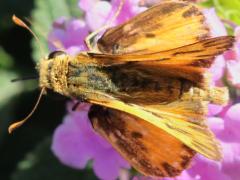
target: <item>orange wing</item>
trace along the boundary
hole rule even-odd
[[[209,29],[206,24],[204,16],[199,8],[192,4],[188,2],[179,1],[175,0],[169,1],[163,1],[157,5],[147,10],[121,25],[108,29],[104,34],[98,41],[97,45],[99,49],[102,53],[121,54],[131,53],[138,54],[143,54],[163,51],[180,47],[200,41],[209,37]]]
[[[204,71],[212,64],[215,57],[220,54],[232,47],[234,41],[234,37],[230,36],[225,36],[203,40],[192,44],[170,50],[144,54],[104,54],[88,53],[90,57],[95,59],[100,65],[105,66],[110,66],[114,67],[119,66],[123,69],[133,70],[136,69],[139,71],[152,73],[156,77],[164,77],[182,78],[198,83],[202,83],[204,76]]]
[[[95,105],[93,105],[89,113],[90,118],[94,129],[98,132],[110,142],[113,146],[125,159],[129,161],[131,165],[144,175],[154,177],[173,177],[179,175],[182,171],[188,167],[195,152],[186,146],[179,140],[169,134],[163,130],[143,120],[129,114],[116,110]]]

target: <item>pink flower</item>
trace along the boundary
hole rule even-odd
[[[214,8],[210,8],[212,9],[204,9],[203,12],[206,18],[206,22],[208,25],[210,29],[211,36],[213,37],[224,36],[228,34],[224,25],[218,17]],[[212,76],[212,84],[217,85],[221,85],[221,78],[223,77],[225,70],[225,60],[223,56],[224,55],[217,56],[214,63],[209,70],[211,72]]]
[[[108,180],[116,179],[118,176],[121,168],[129,168],[129,165],[122,158],[112,147],[107,141],[95,133],[88,118],[88,111],[90,105],[86,104],[81,104],[77,111],[72,112],[71,107],[73,106],[73,102],[68,105],[68,115],[64,119],[63,123],[55,130],[53,138],[52,150],[62,163],[74,168],[80,169],[84,169],[89,160],[93,160],[93,167],[95,174],[101,179]]]
[[[235,33],[236,43],[235,45],[236,57],[239,61],[240,59],[240,26],[239,26],[235,28]]]
[[[209,104],[208,109],[208,116],[214,116],[218,114],[222,111],[223,107],[224,106],[212,104]]]
[[[82,51],[86,49],[84,42],[85,37],[89,34],[89,29],[84,21],[76,19],[68,20],[67,20],[63,17],[62,17],[58,19],[53,23],[53,29],[49,34],[48,39],[49,45],[49,49],[52,51],[61,49],[72,55],[76,54],[80,51]]]
[[[240,88],[240,62],[236,60],[229,60],[227,63],[228,81],[229,80],[232,84],[233,85],[238,88]]]
[[[105,25],[108,23],[117,11],[118,8],[121,1],[122,0],[112,0],[111,2],[95,0],[80,0],[79,5],[81,9],[85,11],[86,15],[86,21],[92,31],[96,30]],[[115,21],[110,25],[113,26],[122,23],[134,16],[138,13],[146,9],[147,8],[141,7],[139,6],[140,0],[126,0],[120,13]]]
[[[234,49],[230,51],[229,52],[226,57],[228,59],[227,64],[227,77],[231,84],[237,88],[240,88],[240,26],[235,29],[235,33],[236,41]]]
[[[203,12],[206,18],[206,21],[210,29],[211,36],[214,37],[223,36],[227,35],[227,33],[226,29],[224,25],[221,21],[219,17],[218,17],[214,8],[209,8],[211,9],[204,9]]]
[[[89,6],[92,8],[87,8],[89,7],[85,6],[81,8],[86,8],[82,10],[86,10],[85,13],[86,22],[89,26],[92,31],[99,29],[101,27],[106,24],[108,17],[111,11],[112,7],[110,3],[106,1],[96,1],[92,6],[91,1],[93,0],[90,0],[89,2]]]
[[[216,57],[214,62],[209,70],[210,74],[211,72],[212,81],[212,85],[222,86],[222,78],[224,75],[226,68],[226,62],[223,55],[221,55]]]

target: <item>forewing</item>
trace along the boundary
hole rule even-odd
[[[156,177],[173,177],[179,175],[182,171],[188,167],[195,152],[189,148],[180,141],[163,130],[135,116],[116,110],[95,105],[93,105],[90,110],[89,114],[93,127],[98,132],[110,142],[113,146],[133,167],[143,174],[147,176]]]
[[[178,48],[165,51],[144,54],[138,55],[140,54],[101,54],[89,53],[89,56],[97,61],[100,65],[111,68],[120,68],[125,69],[129,71],[134,71],[145,72],[152,75],[156,77],[170,77],[181,78],[189,80],[196,83],[202,83],[204,77],[204,73],[210,66],[213,62],[216,56],[231,48],[234,42],[234,38],[230,36],[223,36],[204,40]]]
[[[206,38],[209,36],[209,30],[205,23],[205,18],[201,11],[193,4],[181,1],[163,1],[156,6],[152,7],[123,24],[112,28],[108,29],[104,34],[98,41],[98,47],[100,51],[104,53],[119,54],[134,53],[143,54],[162,51],[176,48],[191,44]]]

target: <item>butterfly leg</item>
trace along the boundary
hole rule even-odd
[[[72,111],[76,111],[79,105],[82,103],[86,102],[86,99],[83,97],[78,97],[77,101],[75,101],[73,106],[72,107]]]
[[[96,51],[95,45],[96,47],[95,37],[102,31],[110,27],[116,19],[120,13],[125,2],[125,0],[121,0],[118,8],[116,12],[112,18],[103,26],[95,31],[91,33],[85,38],[85,42],[87,46],[90,51]]]
[[[72,111],[76,111],[78,107],[81,102],[82,101],[77,101],[72,107]]]

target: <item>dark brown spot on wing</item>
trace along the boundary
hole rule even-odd
[[[174,53],[173,56],[185,54],[189,54],[202,52],[202,50],[192,50],[188,51],[182,51]]]
[[[89,118],[90,118],[94,128],[97,131],[104,137],[111,142],[118,152],[131,163],[131,165],[143,174],[147,176],[156,177],[173,177],[180,174],[181,171],[188,167],[191,160],[195,153],[185,146],[179,141],[162,130],[140,119],[126,113],[111,109],[99,106],[93,105],[89,112]]]
[[[131,134],[133,138],[142,138],[144,136],[139,132],[133,131]]]
[[[207,33],[205,34],[204,34],[197,36],[196,41],[202,41],[202,40],[210,38],[210,35]],[[206,32],[210,31],[208,27],[205,27],[206,31],[208,31]]]
[[[101,52],[119,54],[124,53],[135,52],[139,50],[148,49],[145,45],[149,44],[149,49],[151,45],[152,47],[150,40],[152,37],[154,42],[154,38],[161,38],[161,33],[157,32],[162,28],[164,29],[164,17],[166,20],[176,12],[181,11],[182,8],[187,9],[183,16],[193,16],[202,15],[200,11],[197,7],[192,6],[187,3],[183,2],[163,2],[147,10],[121,25],[108,29],[98,41],[97,46]],[[143,42],[144,38],[147,38],[149,42],[147,42],[141,46],[135,47],[135,44]],[[112,47],[116,44],[119,45],[117,49]],[[161,46],[161,43],[156,45]],[[201,34],[203,33],[198,33]]]
[[[163,4],[161,8],[159,9],[161,14],[161,15],[168,14],[175,11],[180,8],[182,8],[186,6],[187,6],[187,4],[181,3],[170,2],[168,3]]]
[[[188,152],[188,155],[183,155],[181,156],[182,160],[181,164],[182,168],[186,168],[189,167],[189,166],[191,162],[191,158],[189,158],[193,156],[197,153],[196,152],[185,145],[183,144],[182,146],[184,150]]]
[[[155,36],[155,34],[151,33],[147,33],[146,32],[145,37],[150,38],[154,38]]]
[[[193,5],[191,8],[185,11],[182,15],[184,18],[193,17],[191,16],[201,15],[200,11],[195,7]]]
[[[125,133],[125,129],[126,129],[124,121],[115,120],[114,122],[112,119],[112,111],[108,111],[110,110],[101,106],[93,105],[95,106],[92,106],[89,112],[89,120],[90,118],[92,125],[93,123],[93,121],[96,120],[100,123],[101,123],[101,126],[105,131],[108,135],[114,131],[112,130],[120,130],[124,135]],[[96,118],[96,117],[102,117],[97,119]],[[120,117],[116,117],[114,118],[118,118]]]
[[[161,170],[157,167],[153,167],[151,163],[149,162],[147,158],[145,159],[141,159],[139,162],[143,168],[144,166],[146,171],[148,174],[155,174],[156,177],[163,177],[167,175]]]
[[[182,158],[181,166],[184,168],[186,168],[190,165],[189,164],[191,161],[188,156],[181,156]]]
[[[202,67],[209,68],[214,60],[214,58],[210,57],[209,59],[209,57],[205,59],[198,59],[200,60],[193,62],[195,63],[191,63],[192,66]]]
[[[165,161],[162,165],[167,173],[168,175],[168,176],[172,177],[176,176],[180,173],[179,169],[175,168],[168,163],[166,162]]]

